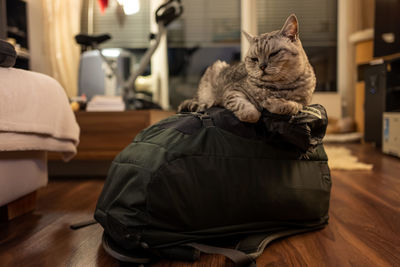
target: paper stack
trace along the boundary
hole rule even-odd
[[[121,96],[113,96],[95,95],[88,103],[86,109],[86,111],[124,111],[125,109],[125,104]]]

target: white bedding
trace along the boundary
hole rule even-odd
[[[59,83],[54,79],[48,76],[42,74],[24,70],[11,68],[0,68],[0,151],[20,151],[31,150],[58,151],[62,153],[64,160],[69,160],[77,153],[76,148],[79,142],[79,128],[65,92]]]
[[[46,152],[40,151],[24,151],[20,152],[0,152],[0,206],[7,204],[44,186],[47,185],[48,180],[47,165]]]

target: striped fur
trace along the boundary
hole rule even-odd
[[[201,79],[197,93],[193,99],[186,100],[179,105],[178,111],[203,111],[212,106],[222,106],[232,111],[241,121],[250,122],[257,122],[263,108],[273,113],[282,114],[295,114],[311,101],[316,82],[314,71],[308,60],[298,35],[298,22],[296,17],[293,13],[288,18],[281,30],[263,34],[254,37],[243,31],[250,43],[250,47],[243,62],[232,66],[223,61],[218,61],[208,68]]]

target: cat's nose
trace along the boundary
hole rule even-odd
[[[265,63],[261,63],[259,66],[259,67],[263,72],[267,66],[267,64]]]

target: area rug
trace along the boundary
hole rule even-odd
[[[372,164],[367,164],[359,161],[357,157],[351,154],[350,150],[342,146],[325,145],[325,150],[328,156],[328,164],[331,170],[365,170],[367,171],[372,170],[373,166]]]

